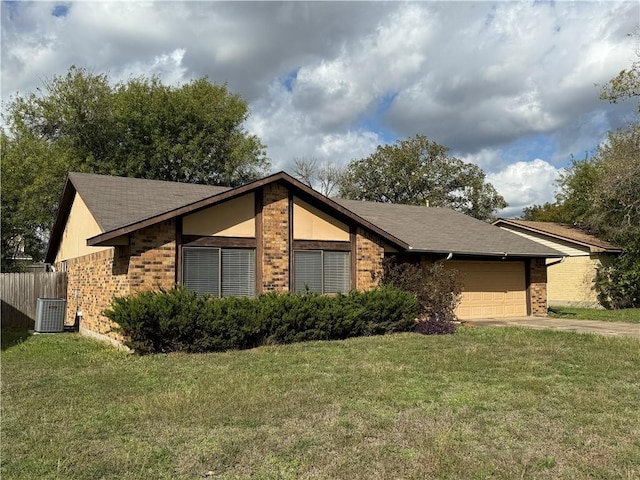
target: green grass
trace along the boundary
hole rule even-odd
[[[570,307],[550,307],[548,316],[556,318],[565,318],[617,322],[640,323],[640,308],[633,308],[618,310],[609,310],[588,308]]]
[[[640,343],[635,339],[511,328],[462,328],[453,336],[392,335],[333,342],[313,342],[217,354],[134,356],[73,334],[24,336],[2,332],[2,479],[94,479],[253,478],[258,479],[335,478],[344,479],[403,478],[412,479],[613,478],[640,478]]]

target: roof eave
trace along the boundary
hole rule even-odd
[[[538,253],[520,253],[498,252],[480,252],[462,251],[440,250],[412,249],[407,252],[410,253],[437,254],[447,254],[451,253],[455,256],[472,256],[516,258],[560,258],[565,256],[559,253],[550,253],[546,254]]]
[[[592,243],[582,241],[567,237],[559,234],[555,234],[548,232],[529,226],[523,225],[519,223],[512,222],[507,219],[498,219],[491,224],[494,225],[499,226],[496,224],[501,223],[519,228],[542,235],[548,236],[552,238],[565,241],[589,248],[591,253],[621,253],[623,249],[617,248],[608,248],[596,246]]]
[[[61,239],[72,204],[75,195],[77,191],[71,180],[70,175],[67,175],[61,196],[60,198],[58,210],[53,225],[49,239],[45,256],[45,262],[50,264],[54,262]]]

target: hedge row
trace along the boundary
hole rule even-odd
[[[251,348],[266,344],[318,340],[328,340],[415,330],[419,307],[415,295],[392,287],[383,287],[365,292],[352,292],[347,295],[325,296],[310,293],[302,295],[267,293],[254,298],[229,297],[220,299],[196,294],[178,287],[167,291],[147,291],[133,296],[116,298],[104,313],[118,328],[125,338],[125,344],[140,354],[172,351],[201,352]]]

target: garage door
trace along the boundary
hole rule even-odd
[[[462,319],[497,318],[504,317],[523,316],[527,314],[525,275],[524,262],[449,261],[445,263],[447,268],[454,268],[459,271],[463,286],[461,301],[456,311],[457,316]]]

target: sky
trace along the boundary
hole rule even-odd
[[[607,132],[629,123],[636,109],[635,102],[612,105],[599,98],[600,87],[635,60],[640,20],[640,1],[428,2],[110,2],[1,2],[1,92],[3,105],[13,96],[29,94],[53,76],[65,74],[71,65],[106,74],[115,82],[142,75],[156,75],[166,84],[179,85],[204,76],[216,83],[223,83],[249,103],[250,115],[244,127],[264,142],[274,171],[289,170],[294,158],[306,158],[342,166],[373,153],[377,146],[422,134],[450,149],[450,154],[479,166],[510,205],[499,216],[519,216],[524,207],[553,200],[557,177],[573,158],[581,159],[605,140]]]

